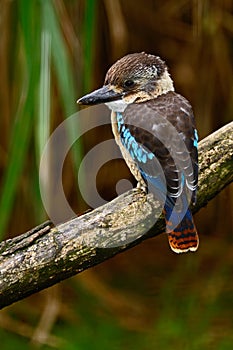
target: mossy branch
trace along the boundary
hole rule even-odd
[[[164,222],[161,217],[155,222],[155,217],[159,216],[160,210],[158,202],[156,202],[151,194],[146,195],[135,189],[120,196],[105,205],[83,215],[66,222],[54,228],[51,222],[47,222],[17,237],[4,241],[0,245],[0,308],[8,305],[74,275],[138,244],[148,238],[156,236],[164,231]],[[192,212],[197,211],[204,206],[224,188],[233,181],[233,122],[223,127],[200,142],[199,151],[199,162],[200,166],[198,200]]]

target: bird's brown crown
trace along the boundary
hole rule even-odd
[[[125,93],[125,96],[136,98],[137,93],[137,101],[142,101],[152,97],[173,90],[173,84],[168,72],[166,64],[160,57],[145,53],[144,51],[140,53],[128,54],[113,64],[107,72],[104,84],[109,86],[116,91]]]
[[[162,75],[166,68],[165,63],[158,57],[144,52],[139,53],[129,54],[120,59],[111,66],[106,75],[105,81],[105,85],[109,84],[117,86],[122,86],[127,79],[135,78],[136,79],[144,78],[145,79],[153,79],[151,78],[158,79]]]

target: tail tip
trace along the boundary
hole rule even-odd
[[[199,240],[197,232],[193,232],[188,234],[189,235],[180,233],[180,235],[177,235],[177,232],[168,232],[168,239],[170,247],[174,252],[178,254],[182,253],[193,252],[197,251],[199,244]]]

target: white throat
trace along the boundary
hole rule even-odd
[[[123,100],[115,100],[117,101],[108,102],[104,104],[113,111],[116,112],[124,112],[126,108],[130,102],[127,102]]]

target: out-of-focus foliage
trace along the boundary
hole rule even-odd
[[[3,71],[4,78],[1,82],[2,97],[1,126],[4,135],[1,146],[2,154],[2,171],[0,211],[0,231],[2,236],[8,224],[10,231],[16,232],[31,226],[45,218],[40,197],[38,175],[38,168],[41,154],[54,124],[56,125],[61,119],[75,111],[75,104],[76,94],[71,56],[67,46],[60,22],[59,16],[52,1],[27,1],[21,0],[11,2],[5,1],[1,2],[2,12],[2,24],[3,35],[1,53],[1,67]],[[65,11],[61,2],[57,2],[57,11]],[[81,148],[76,148],[77,159],[81,159]],[[52,74],[52,82],[49,81]]]
[[[106,70],[117,59],[127,53],[144,51],[159,55],[167,61],[177,90],[191,101],[195,112],[198,130],[201,138],[231,120],[233,113],[233,74],[232,70],[233,0],[156,0],[98,0],[11,0],[1,0],[0,5],[0,67],[1,71],[0,90],[1,133],[0,144],[0,179],[1,183],[0,204],[0,235],[6,238],[26,230],[45,220],[46,216],[40,198],[38,169],[41,153],[48,137],[58,124],[75,111],[77,98],[102,84]],[[50,289],[16,304],[0,313],[0,326],[1,348],[5,350],[21,347],[27,350],[33,343],[44,348],[79,349],[204,349],[228,350],[233,348],[233,298],[232,185],[194,217],[200,232],[201,242],[199,251],[192,255],[177,256],[170,253],[165,237],[156,238],[104,264]],[[67,197],[76,212],[82,212],[86,207],[78,192],[76,175],[78,166],[83,154],[96,144],[112,136],[110,128],[104,127],[100,130],[90,132],[74,147],[65,164],[64,186]],[[107,163],[101,170],[97,180],[102,195],[107,199],[113,198],[115,194],[115,185],[119,179],[131,176],[122,161]]]

